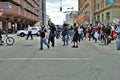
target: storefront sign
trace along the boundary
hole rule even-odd
[[[10,4],[2,4],[2,8],[5,9],[10,8],[9,5]]]

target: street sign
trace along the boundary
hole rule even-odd
[[[86,10],[85,15],[90,15],[90,13],[91,12],[87,11]]]
[[[10,8],[9,5],[10,4],[2,4],[2,8],[5,9]]]

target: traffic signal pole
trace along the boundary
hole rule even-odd
[[[89,4],[90,10],[90,24],[92,24],[92,0],[90,0],[90,6]]]
[[[60,0],[60,12],[62,12],[62,0]]]

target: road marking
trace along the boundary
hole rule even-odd
[[[0,58],[0,61],[8,61],[21,60],[91,60],[88,58]]]

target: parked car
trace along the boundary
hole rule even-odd
[[[23,30],[18,30],[16,34],[17,35],[23,37],[28,34],[28,29],[26,28]],[[38,27],[32,27],[32,35],[37,35],[38,37],[38,31],[41,29]]]

